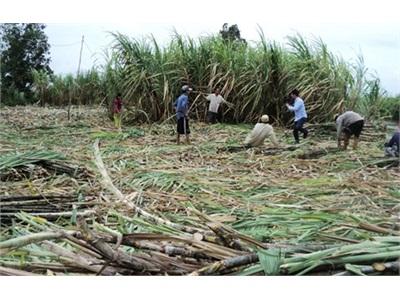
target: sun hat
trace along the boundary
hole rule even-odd
[[[269,116],[267,115],[263,115],[260,120],[261,120],[262,123],[268,123],[269,119]]]

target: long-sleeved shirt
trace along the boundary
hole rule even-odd
[[[365,119],[359,115],[359,114],[352,111],[347,111],[341,115],[336,119],[337,135],[337,137],[339,140],[343,129],[346,128],[347,128],[352,124],[358,121],[363,120]]]
[[[120,113],[122,109],[122,99],[117,97],[113,101],[113,112],[116,113]]]
[[[303,118],[307,118],[307,115],[305,107],[304,102],[300,97],[297,97],[294,102],[294,105],[288,105],[288,109],[293,112],[294,112],[295,116],[294,122],[295,120],[295,122]]]
[[[187,116],[189,105],[188,95],[184,94],[181,94],[175,102],[174,107],[175,105],[176,113],[176,118],[179,119],[183,118],[183,117]]]
[[[257,123],[253,129],[246,138],[244,144],[250,146],[255,147],[263,145],[265,138],[269,137],[274,146],[278,146],[278,143],[272,126],[268,124],[264,123]]]
[[[208,110],[211,112],[217,113],[218,111],[218,109],[221,103],[226,103],[225,99],[220,95],[213,94],[209,94],[206,99],[209,101],[210,101],[209,108]]]

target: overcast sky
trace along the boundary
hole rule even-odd
[[[46,32],[51,46],[51,66],[56,73],[76,73],[78,66],[80,41],[83,34],[85,40],[83,51],[81,69],[88,69],[102,60],[102,54],[112,40],[108,32],[120,32],[133,37],[140,37],[153,34],[161,44],[169,41],[174,28],[180,33],[194,37],[216,33],[221,29],[223,23],[238,24],[242,36],[248,40],[258,40],[258,25],[262,28],[267,38],[285,43],[285,37],[298,32],[307,37],[321,37],[331,51],[353,63],[359,54],[363,55],[365,64],[370,72],[380,78],[383,86],[391,94],[400,94],[400,21],[397,1],[387,0],[374,1],[366,0],[362,2],[346,0],[324,1],[305,0],[299,1],[281,0],[270,3],[266,1],[248,0],[238,2],[209,0],[187,1],[172,0],[166,1],[147,0],[139,2],[119,0],[90,2],[74,0],[48,2],[41,8],[37,1],[27,2],[22,6],[7,4],[9,10],[4,17],[0,11],[1,22],[20,21],[42,22],[47,24]]]

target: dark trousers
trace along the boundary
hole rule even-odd
[[[190,134],[189,121],[186,117],[183,117],[177,120],[177,133],[179,134],[183,134],[187,135]]]
[[[217,122],[219,118],[218,113],[213,112],[209,111],[208,110],[207,117],[207,122],[213,124],[217,123]]]
[[[293,134],[296,142],[299,142],[299,131],[303,133],[303,136],[304,138],[307,137],[308,133],[308,130],[304,128],[303,127],[304,123],[307,122],[307,118],[302,118],[296,121],[295,121],[294,125]]]
[[[343,131],[347,136],[349,138],[353,135],[355,135],[356,138],[359,138],[363,129],[364,124],[364,120],[360,120],[358,121],[357,121],[348,126],[348,128],[344,128]]]

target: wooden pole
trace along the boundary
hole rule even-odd
[[[77,72],[77,76],[79,76],[81,63],[82,52],[83,48],[84,39],[84,35],[82,35],[81,44],[79,57],[78,68]]]
[[[77,73],[77,77],[79,76],[80,72],[81,61],[83,48],[84,40],[84,35],[82,35],[81,44],[80,52],[79,56],[79,60]],[[78,108],[78,114],[80,114],[80,99],[79,97]]]
[[[80,72],[81,61],[83,48],[84,39],[84,35],[82,35],[80,51],[78,64],[77,77],[79,76]],[[69,95],[68,112],[68,121],[70,121],[70,120],[71,114],[70,116],[71,104],[72,101],[71,96],[71,91],[69,91],[68,95]],[[75,86],[70,87],[73,89],[74,87]],[[79,108],[79,103],[78,106],[78,111],[80,107]],[[79,111],[78,112],[79,114]]]

